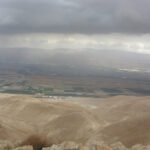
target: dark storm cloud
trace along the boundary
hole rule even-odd
[[[0,34],[8,34],[31,33],[78,33],[85,34],[118,33],[128,33],[132,34],[145,33],[150,33],[150,0],[0,0]]]

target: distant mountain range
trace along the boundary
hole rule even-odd
[[[150,55],[130,52],[125,51],[107,50],[92,50],[92,49],[80,51],[70,50],[58,50],[55,52],[51,53],[47,50],[42,51],[38,49],[34,50],[25,49],[21,49],[5,49],[5,51],[0,51],[0,69],[13,70],[18,72],[27,74],[28,73],[41,73],[55,75],[61,75],[86,76],[90,76],[109,75],[119,77],[117,76],[125,77],[130,74],[131,75],[144,74],[144,76],[150,73]]]

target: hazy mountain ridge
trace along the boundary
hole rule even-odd
[[[73,52],[69,52],[69,50],[64,50],[63,48],[63,52],[59,51],[61,52],[53,53],[52,55],[47,53],[46,50],[43,50],[43,53],[39,54],[40,50],[36,49],[34,51],[26,50],[28,51],[18,49],[14,49],[11,53],[3,52],[0,56],[0,69],[11,70],[16,70],[22,72],[33,73],[37,73],[37,74],[42,72],[46,74],[68,75],[72,75],[78,76],[76,75],[89,76],[109,75],[126,74],[149,74],[150,72],[150,64],[149,59],[150,61],[150,55],[136,53],[123,51],[115,51],[106,50],[100,51],[92,50],[85,51]],[[15,51],[15,53],[12,52]]]

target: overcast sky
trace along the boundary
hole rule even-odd
[[[28,56],[30,51],[36,51],[36,49],[40,49],[39,54],[46,50],[46,54],[50,55],[50,56],[63,50],[64,53],[74,53],[83,51],[88,53],[89,49],[95,51],[106,50],[110,50],[114,51],[116,50],[143,53],[150,54],[150,0],[0,0],[0,53],[2,54],[7,47],[7,53],[12,53],[15,48],[20,48],[23,52],[28,51]]]

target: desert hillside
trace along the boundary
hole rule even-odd
[[[94,142],[103,143],[110,145],[117,142],[120,142],[127,147],[131,147],[136,144],[150,145],[150,133],[149,135],[150,127],[150,97],[120,96],[113,97],[107,98],[69,98],[58,100],[47,98],[34,98],[31,96],[23,95],[1,94],[0,97],[0,140],[7,140],[12,142],[21,141],[31,135],[37,134],[46,136],[50,140],[55,142],[72,141],[79,143],[86,144],[90,144]]]

